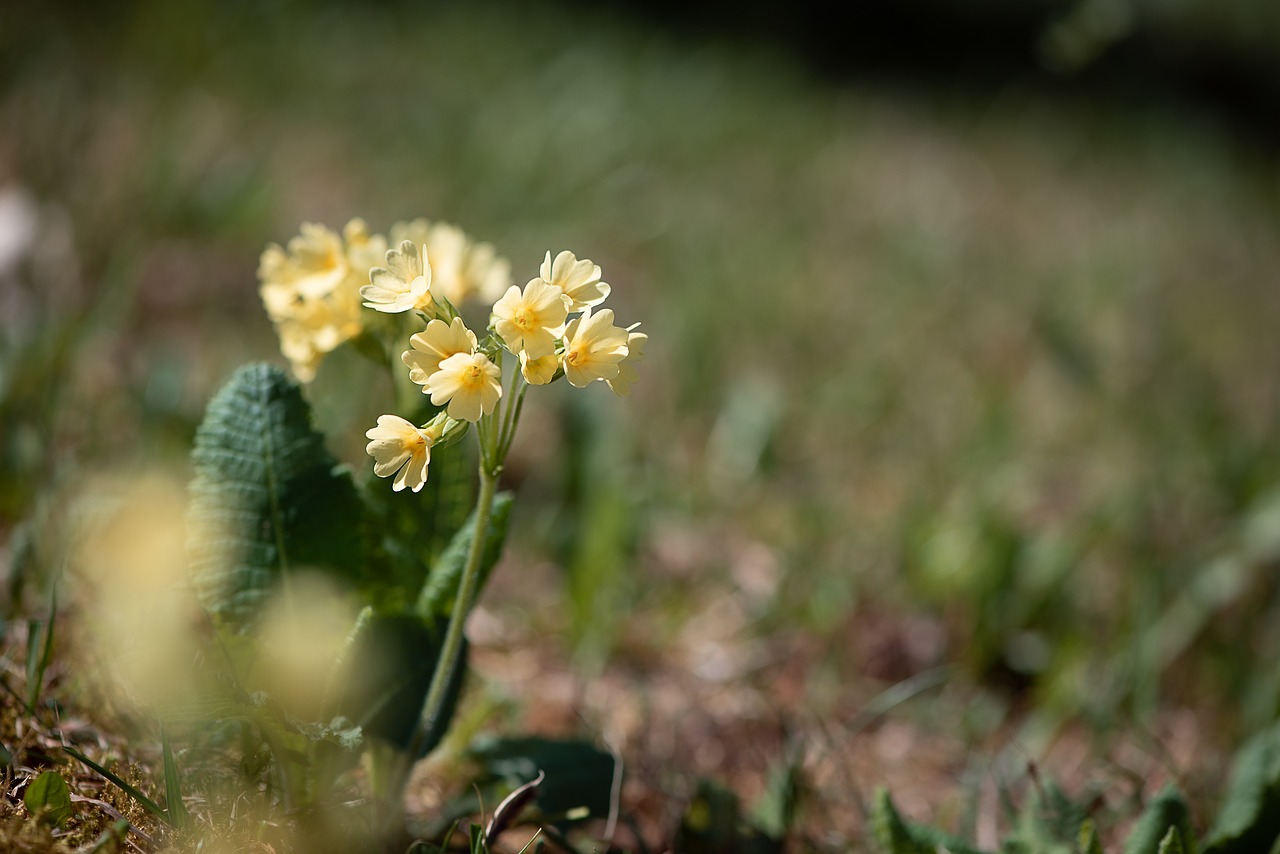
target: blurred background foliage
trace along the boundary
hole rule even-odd
[[[240,362],[280,357],[256,293],[257,253],[312,220],[335,226],[362,215],[375,231],[414,215],[454,221],[509,256],[522,283],[548,249],[569,248],[602,264],[620,319],[643,319],[651,344],[631,399],[532,395],[507,477],[521,492],[510,555],[494,589],[505,618],[540,639],[563,637],[588,672],[658,656],[705,628],[717,643],[694,648],[694,670],[771,689],[790,650],[814,647],[799,696],[820,715],[940,664],[952,664],[999,709],[1033,709],[1038,720],[1150,725],[1162,708],[1191,708],[1224,744],[1276,718],[1280,613],[1280,195],[1280,10],[1261,0],[1209,4],[1153,0],[877,4],[824,19],[820,4],[188,2],[132,2],[8,4],[0,15],[0,419],[4,458],[0,529],[10,555],[10,591],[56,552],[59,518],[84,475],[107,466],[183,460],[208,397]],[[389,405],[391,389],[342,352],[324,364],[312,394],[338,456],[363,472],[363,432]],[[560,591],[532,587],[526,578],[562,580]]]

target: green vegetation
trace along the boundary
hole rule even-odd
[[[471,736],[575,736],[618,749],[628,771],[617,843],[634,849],[679,836],[691,850],[767,850],[784,838],[806,850],[887,849],[1069,850],[1265,851],[1275,836],[1280,558],[1280,163],[1272,149],[1219,127],[1202,112],[1113,93],[1056,96],[1016,84],[986,91],[811,80],[793,61],[760,48],[659,35],[581,4],[573,6],[139,2],[110,13],[51,5],[6,12],[0,30],[0,209],[35,226],[15,264],[0,251],[0,536],[9,557],[2,742],[8,758],[10,848],[64,823],[76,845],[117,845],[119,817],[62,797],[51,772],[78,794],[92,774],[56,749],[62,707],[90,717],[100,743],[75,748],[177,817],[207,818],[201,796],[222,784],[216,750],[243,749],[244,779],[269,780],[268,758],[229,728],[196,749],[97,697],[75,657],[77,616],[94,608],[73,545],[105,508],[78,501],[96,475],[186,462],[211,397],[245,361],[282,361],[253,274],[261,248],[313,220],[335,228],[360,215],[376,230],[420,213],[459,224],[515,261],[569,246],[601,263],[620,303],[653,338],[630,399],[586,393],[531,400],[503,476],[521,494],[472,639],[477,672],[420,800],[423,833],[493,812],[501,796],[534,776],[495,768]],[[308,397],[329,458],[307,476],[343,480],[332,461],[368,475],[364,433],[397,392],[347,348],[325,361]],[[364,548],[394,582],[368,594],[377,606],[411,608],[419,591],[396,537],[413,526],[387,494],[370,498],[366,542],[301,538],[328,559]],[[445,554],[474,496],[430,497],[440,522],[426,553]],[[147,832],[160,828],[106,790],[90,793]],[[342,748],[340,726],[305,743]],[[54,583],[64,616],[49,619]],[[486,779],[482,806],[466,784]]]

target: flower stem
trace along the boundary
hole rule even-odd
[[[478,589],[482,559],[499,474],[486,466],[482,458],[479,468],[480,481],[473,538],[446,631],[440,654],[408,754],[410,763],[417,760],[429,732],[433,729],[444,704],[448,685],[458,665],[462,649],[463,627]]]

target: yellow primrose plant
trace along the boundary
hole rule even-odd
[[[547,252],[522,284],[512,281],[512,266],[493,249],[450,224],[420,220],[394,224],[384,237],[356,218],[339,232],[309,222],[287,243],[265,249],[258,270],[261,297],[293,376],[274,366],[255,363],[239,370],[211,402],[196,438],[188,520],[188,553],[192,582],[218,638],[211,716],[235,720],[262,737],[273,760],[270,790],[295,814],[322,804],[334,783],[363,760],[377,832],[394,841],[403,830],[401,802],[413,763],[440,743],[459,700],[468,648],[462,627],[502,550],[513,496],[498,489],[530,386],[606,387],[626,396],[648,337],[634,325],[621,326],[605,303],[611,292],[598,265],[569,251]],[[371,476],[363,483],[331,456],[311,414],[309,390],[325,357],[346,344],[394,371],[392,387],[411,390],[365,431]],[[596,766],[604,777],[556,808],[579,816],[606,811],[599,792],[615,788],[613,758],[587,745],[575,745],[582,767]],[[469,517],[443,511],[450,499],[475,494]],[[474,479],[458,462],[475,459]],[[473,454],[462,443],[474,435]]]

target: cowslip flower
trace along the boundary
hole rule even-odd
[[[530,359],[527,352],[519,353],[520,369],[525,380],[532,385],[541,385],[551,383],[560,367],[560,360],[557,354],[553,353],[536,359]]]
[[[420,428],[395,415],[386,414],[379,416],[376,426],[365,433],[370,440],[365,451],[374,458],[374,473],[379,477],[394,476],[393,491],[400,491],[408,487],[414,492],[420,491],[426,481],[431,447],[439,439],[439,433],[430,427]]]
[[[417,244],[407,240],[401,242],[399,249],[389,250],[386,254],[386,267],[374,267],[369,272],[370,283],[360,289],[360,296],[364,299],[363,306],[386,313],[396,313],[414,310],[434,313],[434,299],[431,292],[432,272],[429,264],[424,264],[423,252]]]
[[[410,337],[411,350],[402,352],[402,360],[409,369],[409,376],[413,382],[424,386],[423,393],[429,393],[425,387],[430,376],[438,370],[441,362],[454,355],[461,353],[472,354],[477,346],[477,336],[465,326],[461,318],[456,317],[447,325],[443,320],[433,319],[428,323],[426,329]]]
[[[473,294],[478,300],[491,304],[503,293],[503,289],[511,283],[511,264],[506,258],[498,255],[494,246],[485,242],[470,245],[463,271],[463,281],[466,286],[466,295]]]
[[[303,223],[300,228],[301,233],[290,240],[288,244],[290,262],[293,267],[293,286],[303,298],[318,298],[333,292],[347,277],[350,270],[340,236],[322,224],[312,223]]]
[[[560,252],[553,261],[549,250],[540,268],[540,278],[564,291],[568,312],[577,312],[600,303],[611,293],[611,287],[601,280],[601,267],[586,259],[580,260],[568,250]]]
[[[322,225],[303,223],[301,234],[288,241],[288,251],[276,244],[269,245],[261,255],[258,271],[261,298],[281,340],[281,348],[300,381],[310,382],[323,356],[362,331],[359,289],[367,274],[369,258],[385,253],[385,240],[379,235],[370,234],[362,220],[353,219],[345,227],[341,236]]]
[[[562,289],[538,277],[528,282],[523,291],[514,285],[493,305],[494,328],[512,353],[526,352],[531,359],[538,359],[554,352],[556,339],[562,334],[567,312]]]
[[[430,222],[422,217],[408,222],[395,223],[390,229],[393,245],[405,239],[425,247],[426,258],[431,270],[432,291],[436,298],[447,300],[456,306],[473,297],[490,304],[501,295],[503,290],[510,282],[511,267],[507,259],[497,255],[493,245],[486,243],[475,243],[460,227],[444,222]]]
[[[618,363],[619,369],[617,376],[606,380],[612,391],[619,396],[626,397],[629,393],[630,387],[639,376],[633,364],[642,360],[648,337],[645,333],[633,331],[640,325],[637,323],[627,328],[627,356]]]
[[[449,417],[462,421],[476,422],[484,415],[492,412],[502,394],[500,369],[484,353],[457,353],[440,362],[437,370],[428,377],[425,391],[430,392],[432,403],[437,406],[448,404],[447,413]]]
[[[564,340],[565,344],[562,361],[566,377],[573,386],[581,388],[595,381],[615,379],[620,371],[619,364],[628,354],[628,334],[626,330],[613,325],[613,311],[605,308],[593,314],[589,307],[583,314],[571,321],[565,331]]]

